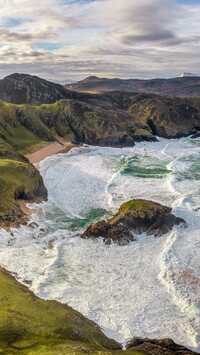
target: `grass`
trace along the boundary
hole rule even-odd
[[[119,212],[120,213],[125,213],[130,210],[135,210],[139,211],[144,210],[149,210],[151,207],[151,203],[149,201],[137,200],[131,200],[121,205]]]
[[[119,344],[105,336],[101,331],[98,326],[67,305],[54,301],[48,301],[42,300],[37,297],[26,287],[18,282],[4,269],[0,268],[0,301],[1,305],[0,312],[0,354],[9,355],[82,355],[87,353],[91,355],[139,355],[139,353],[131,350],[126,351],[114,350],[118,348]]]
[[[41,144],[41,139],[38,137],[32,132],[25,127],[24,127],[20,125],[16,127],[13,127],[9,125],[7,125],[7,133],[9,137],[7,140],[17,151],[27,150],[36,145]]]
[[[122,204],[119,209],[118,213],[112,218],[108,222],[112,224],[118,222],[118,220],[122,218],[127,212],[136,211],[147,211],[151,209],[153,208],[151,207],[155,207],[155,205],[154,203],[150,201],[146,201],[141,199],[137,199],[135,200],[131,200]]]
[[[0,267],[0,301],[1,305],[0,312],[0,354],[14,354],[31,355],[58,354],[77,355],[86,353],[95,354],[122,354],[125,352],[108,350],[119,348],[119,344],[105,336],[101,331],[98,326],[67,305],[54,301],[49,301],[41,300],[25,287],[18,282],[7,272]],[[133,354],[133,352],[128,351],[127,354]]]

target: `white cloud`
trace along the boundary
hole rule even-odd
[[[142,77],[167,76],[175,75],[182,71],[192,71],[199,73],[200,69],[199,48],[200,37],[199,28],[200,5],[184,6],[174,0],[99,0],[94,2],[53,0],[0,0],[1,11],[0,16],[0,55],[1,73],[15,72],[17,65],[18,70],[50,77],[58,79],[66,75],[73,78],[81,78],[87,75],[100,75],[129,77],[138,76]]]

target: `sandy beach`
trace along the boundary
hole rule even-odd
[[[51,143],[44,147],[40,149],[33,153],[26,155],[26,156],[32,164],[35,164],[37,168],[37,164],[42,160],[54,154],[62,153],[66,153],[67,152],[74,147],[77,147],[77,145],[75,145],[70,142],[61,141],[59,144],[59,142],[55,142]]]

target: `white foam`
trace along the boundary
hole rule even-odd
[[[49,193],[49,201],[39,207],[40,213],[33,216],[33,220],[38,223],[38,227],[34,229],[23,227],[11,234],[0,231],[0,263],[10,270],[18,273],[20,280],[32,280],[31,289],[43,298],[57,299],[66,302],[102,326],[106,334],[122,342],[133,336],[164,337],[172,337],[175,341],[197,349],[199,345],[198,340],[198,299],[195,288],[183,287],[178,276],[179,271],[199,270],[199,210],[200,204],[198,180],[187,179],[186,176],[192,167],[188,159],[189,155],[198,165],[199,145],[186,138],[180,140],[168,141],[163,139],[156,143],[141,143],[132,148],[115,149],[94,147],[74,149],[67,154],[61,154],[45,159],[39,166]],[[68,227],[71,219],[84,219],[86,213],[99,208],[115,212],[121,203],[131,198],[147,198],[171,206],[175,214],[185,219],[189,226],[186,230],[178,227],[171,233],[159,239],[152,237],[140,236],[137,241],[123,247],[114,245],[106,246],[100,241],[94,242],[80,239],[77,235],[81,233],[79,229],[73,231]],[[168,169],[169,174],[162,178],[154,177],[148,178],[122,174],[124,167],[131,157],[137,157],[139,166],[148,169],[153,166]]]

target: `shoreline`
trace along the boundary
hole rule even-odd
[[[32,163],[36,168],[37,170],[39,167],[39,163],[46,158],[51,156],[55,154],[64,153],[65,153],[69,152],[72,148],[79,147],[80,147],[80,145],[76,145],[68,141],[66,141],[59,137],[59,141],[50,143],[46,146],[37,150],[34,152],[30,154],[25,155],[25,157],[29,159],[30,163]],[[27,203],[31,203],[24,200],[20,200],[19,202],[18,200],[21,209],[25,216],[26,216],[29,220],[32,214],[32,210],[27,206]]]
[[[43,160],[48,157],[53,156],[51,155],[62,153],[66,153],[75,147],[79,147],[79,145],[76,145],[68,141],[61,141],[60,139],[60,142],[53,142],[42,148],[30,154],[25,155],[25,157],[29,159],[29,160],[32,164],[36,165],[36,168],[38,168],[38,164]]]

